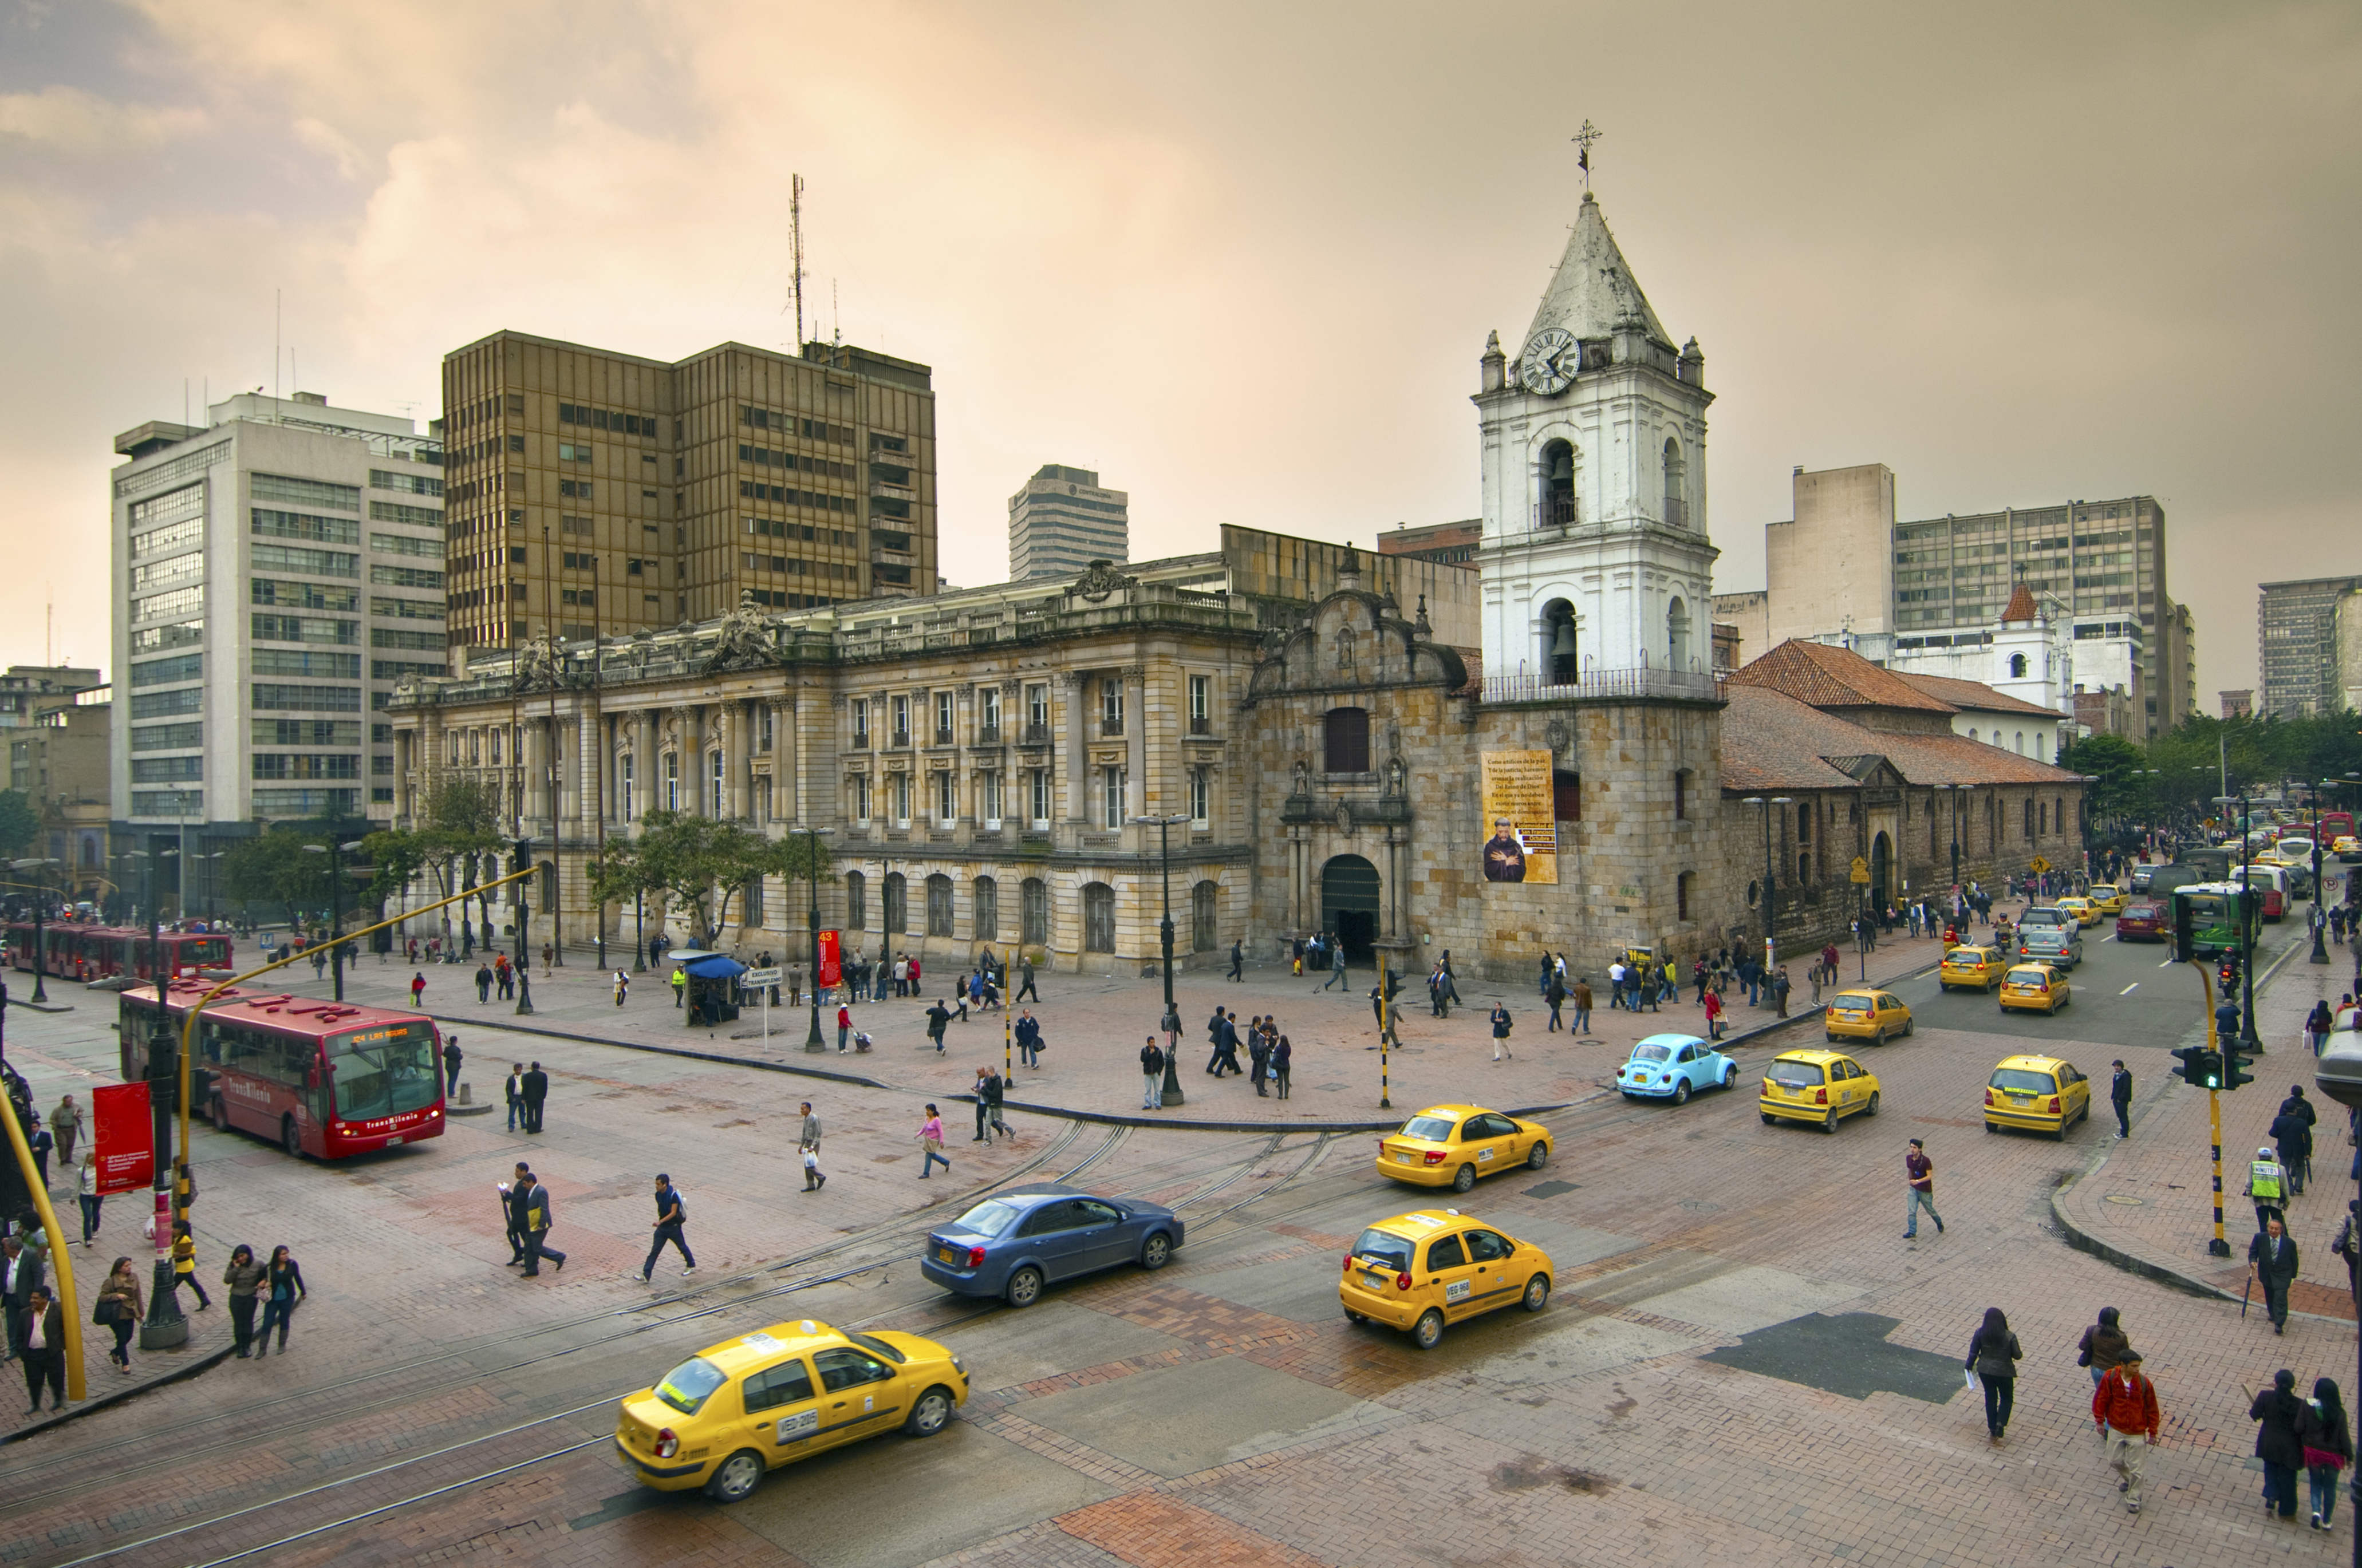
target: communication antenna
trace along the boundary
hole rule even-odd
[[[800,173],[791,176],[791,197],[790,204],[793,304],[796,321],[795,352],[801,354],[804,341],[803,288],[805,277],[803,246],[800,226],[800,198],[804,184]]]
[[[832,346],[841,349],[842,342],[841,319],[838,307],[838,288],[837,280],[832,277]]]
[[[283,290],[274,288],[274,370],[272,384],[272,394],[275,403],[281,396],[280,381],[281,360],[282,337],[281,330]]]

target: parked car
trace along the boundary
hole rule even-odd
[[[1184,1242],[1184,1222],[1168,1209],[1142,1199],[1102,1198],[1053,1182],[1018,1187],[991,1197],[928,1236],[920,1261],[922,1275],[943,1288],[962,1296],[1001,1297],[1013,1307],[1025,1308],[1037,1300],[1045,1286],[1129,1263],[1152,1270],[1161,1268]]]
[[[1669,1098],[1676,1104],[1684,1104],[1693,1093],[1705,1088],[1729,1088],[1736,1082],[1738,1065],[1699,1036],[1661,1032],[1639,1041],[1617,1077],[1617,1087],[1626,1098]]]

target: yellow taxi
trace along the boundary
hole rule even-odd
[[[2044,1055],[2012,1055],[1997,1065],[1985,1089],[1983,1115],[1987,1132],[1999,1132],[2004,1126],[2046,1132],[2062,1143],[2068,1127],[2090,1113],[2091,1088],[2089,1081],[2066,1060]]]
[[[2009,966],[2009,959],[1996,947],[1963,944],[1950,949],[1945,953],[1939,972],[1939,988],[1947,991],[1957,986],[1988,991],[2000,981]]]
[[[1408,1331],[1418,1349],[1431,1349],[1440,1342],[1446,1325],[1515,1304],[1537,1314],[1546,1307],[1551,1286],[1552,1262],[1542,1250],[1454,1209],[1429,1209],[1381,1220],[1363,1230],[1345,1256],[1339,1292],[1346,1317],[1353,1322],[1374,1321]]]
[[[1854,1114],[1875,1115],[1880,1104],[1880,1081],[1856,1060],[1838,1053],[1815,1048],[1783,1053],[1767,1066],[1759,1101],[1759,1110],[1765,1126],[1784,1119],[1811,1122],[1833,1134],[1840,1119]]]
[[[1915,1032],[1910,1009],[1890,992],[1872,989],[1852,989],[1840,992],[1827,1002],[1825,1013],[1825,1033],[1832,1043],[1842,1038],[1864,1039],[1882,1046],[1892,1037],[1910,1035]]]
[[[935,1342],[899,1331],[851,1332],[808,1320],[781,1323],[708,1347],[668,1374],[657,1385],[623,1397],[614,1441],[625,1468],[643,1485],[665,1491],[701,1487],[720,1503],[735,1503],[754,1492],[767,1470],[896,1428],[919,1438],[941,1432],[968,1392],[968,1378],[958,1356]]]
[[[1542,1126],[1471,1104],[1446,1104],[1429,1108],[1409,1118],[1399,1130],[1380,1139],[1374,1167],[1383,1176],[1418,1186],[1450,1186],[1461,1193],[1471,1189],[1478,1177],[1511,1168],[1542,1169],[1550,1154],[1550,1133]]]
[[[2070,896],[2053,900],[2054,907],[2072,914],[2081,927],[2089,928],[2099,924],[2103,917],[2093,901],[2088,898]]]
[[[2047,964],[2021,964],[2009,968],[1999,990],[1999,1003],[2002,1010],[2041,1010],[2052,1015],[2070,1003],[2072,990],[2064,972]]]
[[[2088,896],[2094,906],[2102,914],[2111,916],[2121,915],[2128,901],[2128,893],[2114,885],[2098,885],[2092,889]]]
[[[2362,838],[2351,835],[2341,835],[2334,840],[2331,850],[2342,862],[2352,863],[2356,859],[2362,859]]]

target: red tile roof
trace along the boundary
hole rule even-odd
[[[2038,618],[2039,612],[2033,595],[2027,584],[2022,580],[2017,583],[2011,598],[2001,617],[2003,622],[2030,622]]]
[[[1722,785],[1727,791],[1747,792],[1769,789],[1848,789],[1859,781],[1839,762],[1882,756],[1909,786],[2061,784],[2077,781],[2077,775],[1958,734],[1909,734],[1871,730],[1766,686],[1743,686],[1734,680],[1727,690],[1727,704],[1722,719]]]
[[[1778,690],[1818,709],[1884,708],[1948,713],[1954,711],[1951,705],[1926,693],[1846,647],[1791,638],[1727,677],[1730,687],[1751,686]]]
[[[1896,670],[1896,677],[1927,694],[1957,709],[2039,715],[2055,720],[2064,717],[2060,712],[2014,698],[1985,684],[1965,679]]]

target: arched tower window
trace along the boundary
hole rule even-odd
[[[1568,600],[1554,599],[1544,604],[1542,623],[1542,664],[1551,684],[1572,683],[1580,678],[1574,608]]]
[[[1667,618],[1669,667],[1677,670],[1687,668],[1690,657],[1690,618],[1683,601],[1677,595],[1670,601]]]
[[[2014,654],[2010,657],[2009,667],[2012,679],[2023,679],[2027,675],[2028,662],[2026,657],[2022,654]]]
[[[1550,441],[1542,449],[1540,466],[1540,520],[1543,526],[1567,527],[1576,521],[1573,453],[1571,444],[1562,439]]]
[[[1671,527],[1688,527],[1685,483],[1685,465],[1678,437],[1667,437],[1662,451],[1663,519]]]

